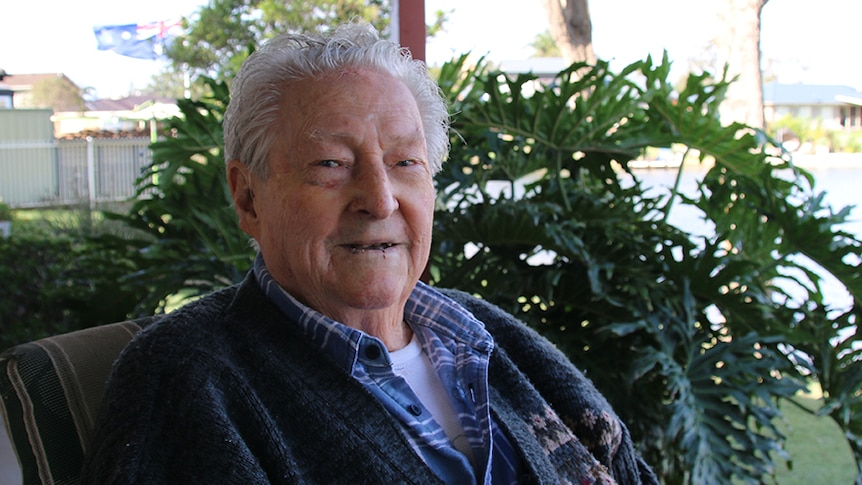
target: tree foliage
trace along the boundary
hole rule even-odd
[[[58,76],[42,80],[34,85],[32,92],[33,105],[40,107],[47,107],[52,108],[56,111],[85,111],[85,102],[79,89],[65,77]]]
[[[692,75],[679,91],[668,82],[669,62],[638,61],[616,74],[605,63],[573,65],[546,85],[531,75],[507,77],[484,66],[466,68],[464,58],[442,66],[439,82],[456,112],[450,159],[437,178],[438,200],[430,273],[434,284],[472,291],[514,313],[555,342],[596,382],[630,427],[640,449],[667,484],[761,482],[774,472],[774,460],[785,458],[779,423],[782,405],[790,405],[806,379],[815,379],[824,387],[824,414],[839,423],[862,464],[862,374],[854,341],[861,290],[859,241],[839,228],[848,211],[829,208],[812,188],[812,176],[799,169],[759,132],[740,125],[721,126],[717,109],[728,85],[726,80],[712,81],[708,74]],[[250,264],[254,253],[236,224],[224,176],[220,122],[228,95],[224,83],[211,81],[213,97],[180,105],[186,118],[170,122],[176,136],[155,143],[153,168],[140,181],[139,199],[127,217],[132,226],[150,234],[136,245],[136,270],[122,281],[145,286],[153,297],[138,309],[143,315],[161,309],[169,295],[191,296],[237,281]],[[674,193],[650,195],[629,168],[631,161],[654,146],[681,148],[691,152],[685,163],[712,163],[695,196]],[[678,204],[694,208],[715,228],[712,236],[696,236],[668,222],[668,212]],[[824,271],[846,286],[855,301],[852,309],[830,309],[821,291]]]
[[[166,53],[172,65],[168,71],[152,79],[147,91],[163,94],[181,89],[181,79],[187,75],[191,79],[211,78],[221,80],[232,80],[243,62],[256,46],[278,34],[305,32],[322,32],[338,24],[359,19],[369,22],[380,32],[388,36],[391,13],[391,0],[307,0],[286,2],[274,0],[211,0],[208,4],[201,7],[191,16],[183,20],[184,35],[168,45]],[[448,13],[439,9],[434,14],[434,21],[425,27],[428,37],[433,37],[444,28]],[[198,93],[206,86],[192,86],[193,92]]]
[[[561,57],[561,51],[557,44],[552,37],[549,30],[548,30],[537,35],[535,39],[531,44],[534,50],[534,57]]]
[[[185,20],[186,35],[172,44],[167,53],[175,66],[181,69],[187,69],[220,79],[232,79],[253,47],[277,34],[288,32],[321,31],[339,23],[359,17],[370,22],[381,32],[388,28],[390,4],[388,0],[325,0],[303,1],[249,0],[212,0],[209,4],[201,7],[192,18]]]

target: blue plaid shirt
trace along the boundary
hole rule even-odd
[[[280,287],[271,277],[259,254],[254,264],[254,273],[260,286],[268,297],[290,320],[299,324],[305,334],[340,366],[383,403],[387,410],[397,418],[409,443],[435,473],[448,483],[469,484],[497,484],[516,483],[521,466],[518,454],[491,416],[487,382],[489,358],[495,343],[482,324],[456,303],[420,282],[414,289],[405,307],[405,318],[437,371],[445,388],[449,390],[454,408],[459,417],[472,451],[474,463],[455,449],[442,428],[431,416],[404,379],[393,374],[388,351],[382,341],[363,332],[335,321],[302,304]]]

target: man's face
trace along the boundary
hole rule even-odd
[[[429,255],[435,195],[423,127],[414,97],[402,82],[384,73],[357,68],[290,84],[282,105],[278,138],[269,156],[269,176],[265,181],[249,173],[237,163],[229,165],[229,176],[243,229],[256,239],[268,269],[277,282],[299,300],[326,315],[350,325],[353,318],[366,318],[370,312],[393,310],[398,315],[425,266]],[[243,179],[254,195],[241,207]]]

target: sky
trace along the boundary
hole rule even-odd
[[[11,74],[63,73],[80,87],[93,89],[97,98],[121,97],[135,87],[144,87],[162,67],[161,61],[139,60],[97,50],[93,27],[103,25],[141,24],[191,15],[208,0],[84,0],[73,2],[66,0],[18,0],[13,8],[5,8],[0,19],[0,68]],[[862,91],[862,65],[859,48],[858,23],[862,16],[862,0],[820,0],[815,4],[809,0],[770,0],[763,11],[761,44],[765,68],[785,83],[842,84]],[[715,19],[720,0],[590,0],[589,5],[593,29],[593,43],[596,54],[618,68],[647,56],[660,57],[666,49],[677,70],[685,69],[689,58],[699,56],[716,33]],[[436,9],[450,12],[445,32],[430,40],[426,48],[427,62],[434,66],[466,51],[487,55],[493,61],[521,60],[530,57],[533,50],[530,46],[537,34],[547,29],[547,19],[541,0],[425,0],[428,19]]]

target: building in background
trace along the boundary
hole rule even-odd
[[[154,96],[133,96],[120,99],[107,99],[84,102],[80,89],[63,74],[8,75],[4,73],[0,92],[9,91],[11,95],[7,105],[0,109],[0,199],[16,208],[37,207],[53,207],[86,204],[93,208],[97,203],[127,200],[135,195],[137,180],[152,160],[149,144],[157,138],[161,120],[181,114],[174,99]]]
[[[84,104],[81,89],[65,75],[61,73],[49,73],[45,74],[8,74],[4,76],[3,83],[13,92],[13,106],[18,109],[37,108],[51,108],[57,111],[66,111],[83,110]]]
[[[767,123],[774,122],[788,116],[794,118],[807,120],[816,123],[828,130],[862,131],[862,93],[848,86],[831,85],[784,84],[773,82],[764,85],[764,115]]]
[[[37,109],[48,109],[53,111],[54,134],[58,138],[113,137],[150,137],[156,121],[179,115],[179,110],[174,99],[151,95],[141,95],[115,99],[101,99],[84,102],[82,90],[64,74],[58,73],[4,75],[0,88],[11,93],[11,97],[7,106],[1,106],[18,110]]]

